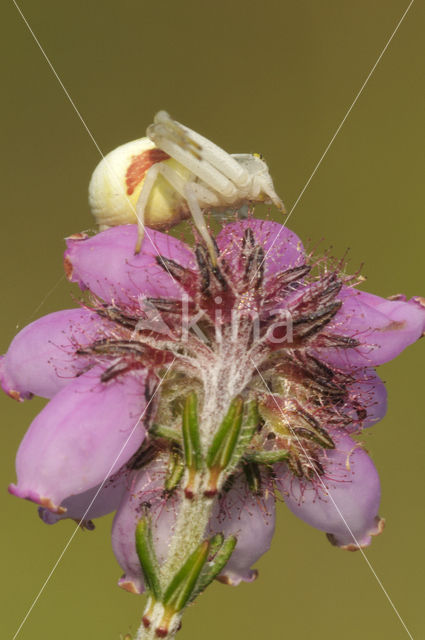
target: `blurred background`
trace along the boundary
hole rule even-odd
[[[276,188],[290,210],[408,4],[407,0],[347,1],[229,0],[165,2],[134,0],[74,0],[69,4],[50,0],[21,0],[20,6],[103,153],[141,136],[157,110],[162,109],[231,152],[261,152],[269,164]],[[348,249],[353,272],[364,262],[365,288],[384,297],[399,292],[424,295],[424,109],[423,4],[416,1],[292,215],[289,225],[304,240],[330,247],[338,257]],[[62,278],[63,237],[94,226],[87,205],[87,184],[100,155],[11,1],[2,4],[4,32],[0,45],[6,66],[2,82],[2,191],[3,195],[1,269],[3,275],[0,349],[3,353],[17,330],[43,314],[74,305],[77,292]],[[287,638],[339,640],[408,637],[363,557],[331,547],[323,534],[308,527],[280,506],[277,530],[271,551],[257,564],[261,575],[255,583],[234,589],[216,583],[185,615],[181,640]],[[425,532],[423,501],[424,409],[423,381],[425,340],[380,370],[390,393],[388,416],[364,438],[383,480],[381,514],[387,518],[387,528],[365,553],[415,639],[424,635],[421,559]],[[120,640],[120,634],[136,632],[144,600],[120,590],[115,584],[121,573],[112,553],[109,536],[111,518],[104,518],[93,532],[78,532],[18,637],[35,640],[43,638]],[[4,639],[12,637],[76,526],[70,521],[49,528],[38,519],[36,506],[9,496],[5,487],[15,479],[14,456],[26,428],[44,403],[37,399],[21,405],[1,396],[1,494],[2,602],[7,604],[1,619]],[[280,220],[279,213],[262,208],[260,213]]]

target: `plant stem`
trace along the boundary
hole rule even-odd
[[[161,583],[164,588],[187,557],[191,554],[204,538],[205,531],[210,517],[213,501],[201,495],[197,495],[191,500],[185,499],[183,495],[179,512],[176,523],[175,532],[171,542],[169,555],[161,570]]]
[[[163,591],[168,586],[173,577],[190,555],[206,537],[206,530],[211,514],[215,498],[205,496],[203,492],[199,490],[205,480],[208,470],[204,462],[201,469],[196,469],[197,481],[192,500],[186,497],[183,488],[179,488],[179,510],[173,536],[170,543],[168,556],[160,571],[159,581]],[[204,459],[217,430],[230,406],[232,400],[243,387],[239,378],[233,370],[229,371],[227,364],[228,358],[221,355],[219,360],[221,364],[215,368],[207,368],[208,376],[203,387],[209,391],[205,396],[199,422],[201,426],[199,433],[200,438],[199,447],[203,450],[201,455]],[[157,640],[154,619],[148,629],[142,624],[136,636],[136,640]],[[175,636],[176,630],[171,630],[166,639],[171,640]],[[231,342],[231,347],[235,348],[235,342]],[[162,605],[158,604],[159,610]],[[152,618],[156,615],[154,611]]]
[[[185,497],[182,489],[181,494],[180,506],[175,528],[175,531],[171,541],[169,555],[161,570],[160,581],[163,589],[167,586],[174,575],[183,564],[186,559],[196,548],[205,537],[205,531],[210,517],[213,504],[213,500],[202,495],[196,495],[191,501]],[[136,640],[157,640],[154,628],[145,628],[142,623],[136,636]],[[171,633],[167,636],[167,640],[172,640],[175,634]]]

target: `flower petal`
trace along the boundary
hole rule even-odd
[[[209,528],[211,533],[221,533],[226,537],[234,534],[237,538],[237,544],[226,566],[220,576],[221,581],[236,587],[241,581],[252,582],[257,576],[257,571],[250,568],[270,547],[275,527],[275,502],[273,492],[266,489],[265,497],[254,495],[249,488],[244,478],[241,474],[235,481],[232,487],[214,509]]]
[[[120,468],[137,450],[144,439],[145,431],[141,418],[146,407],[145,390],[146,373],[141,370],[125,374],[106,383],[100,381],[102,369],[98,366],[71,382],[54,397],[35,419],[26,433],[18,451],[16,463],[18,483],[9,487],[10,492],[19,497],[29,499],[54,512],[63,513],[65,508],[59,505],[69,496],[82,493],[102,482]]]
[[[29,324],[15,336],[6,354],[0,361],[0,382],[4,391],[14,398],[19,400],[36,395],[47,398],[52,397],[85,369],[91,363],[89,358],[74,355],[77,348],[84,347],[104,335],[107,323],[96,314],[86,309],[70,309],[49,314]]]
[[[112,542],[115,555],[125,573],[118,583],[121,587],[133,593],[142,593],[144,589],[144,582],[139,560],[135,548],[135,528],[143,512],[143,505],[147,506],[152,520],[153,536],[156,554],[160,565],[166,560],[175,523],[179,502],[176,497],[164,499],[163,494],[164,478],[167,464],[166,458],[162,456],[146,467],[132,474],[129,488],[114,519],[112,534]],[[236,535],[238,540],[236,547],[228,563],[220,576],[223,582],[237,586],[241,581],[252,582],[258,573],[250,568],[269,547],[274,532],[275,520],[274,496],[270,491],[266,499],[253,495],[249,490],[243,477],[240,476],[222,501],[216,505],[208,528],[208,536],[220,532],[225,536]]]
[[[359,347],[349,349],[339,348],[322,349],[319,354],[320,358],[334,366],[344,369],[348,369],[354,366],[376,366],[384,363],[394,358],[423,334],[425,326],[425,306],[420,302],[421,298],[415,298],[407,302],[403,300],[387,300],[374,295],[351,288],[343,287],[338,297],[343,301],[343,305],[330,323],[326,326],[326,332],[354,338],[360,342]]]
[[[124,573],[118,584],[124,589],[133,593],[142,593],[145,589],[143,576],[135,545],[135,531],[137,524],[144,512],[144,507],[148,507],[152,525],[152,534],[156,555],[160,565],[165,561],[176,517],[175,504],[172,497],[167,500],[163,497],[164,491],[164,478],[167,466],[166,456],[159,456],[155,461],[140,470],[132,472],[129,481],[129,485],[114,519],[112,530],[112,544],[114,553]]]
[[[243,246],[245,230],[251,229],[256,242],[263,247],[265,254],[265,271],[266,277],[281,271],[304,264],[304,250],[300,239],[290,230],[275,222],[251,218],[227,224],[216,237],[217,244],[221,253],[232,270],[240,270],[240,258]]]
[[[160,297],[181,297],[181,290],[176,280],[156,262],[159,255],[173,260],[186,267],[195,268],[194,255],[187,245],[170,236],[155,230],[146,229],[140,254],[134,254],[137,238],[137,225],[124,225],[111,228],[92,237],[72,237],[67,240],[67,249],[65,253],[65,269],[70,282],[77,282],[82,289],[88,289],[109,303],[133,304],[145,296]]]
[[[380,485],[378,473],[368,454],[353,440],[348,436],[340,436],[336,441],[336,448],[326,452],[321,462],[326,472],[320,481],[309,482],[293,476],[284,464],[276,467],[277,475],[276,483],[289,509],[306,523],[327,533],[332,543],[347,550],[355,550],[370,545],[371,536],[379,534],[382,530],[384,521],[377,516],[380,500]]]
[[[83,529],[93,530],[95,526],[92,520],[103,516],[117,510],[124,493],[128,487],[128,479],[129,473],[125,468],[112,477],[108,478],[103,485],[99,485],[82,493],[71,496],[63,501],[62,506],[67,512],[60,514],[54,513],[43,507],[39,507],[39,517],[47,524],[54,524],[63,519],[74,519]]]
[[[353,420],[356,430],[363,428],[367,428],[375,424],[385,416],[387,409],[387,391],[385,385],[373,369],[366,369],[357,373],[357,379],[352,383],[348,385],[349,400],[348,404],[350,408],[347,413]]]

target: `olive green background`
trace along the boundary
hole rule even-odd
[[[278,193],[291,208],[408,4],[407,0],[201,1],[21,0],[22,9],[103,153],[142,135],[157,110],[162,109],[232,152],[262,152],[269,164]],[[364,261],[365,287],[384,296],[400,292],[425,295],[423,238],[424,228],[424,114],[423,4],[416,1],[292,215],[289,225],[305,240],[321,241],[339,256],[349,247],[353,271]],[[2,89],[2,180],[1,271],[3,277],[0,350],[4,351],[17,329],[45,313],[77,304],[70,295],[79,295],[62,277],[63,237],[93,226],[87,203],[87,183],[100,156],[11,1],[3,2],[1,58],[7,62]],[[279,505],[277,531],[271,551],[259,562],[259,581],[233,589],[216,583],[185,616],[181,640],[284,638],[340,640],[408,637],[364,558],[331,547],[323,534],[308,527]],[[381,369],[390,393],[388,417],[364,437],[381,475],[383,491],[381,514],[387,518],[387,528],[365,553],[415,638],[424,637],[423,590],[420,580],[424,543],[423,492],[424,416],[423,366],[424,340]],[[18,637],[23,639],[120,639],[120,633],[134,632],[145,601],[115,587],[120,571],[112,553],[109,537],[111,518],[104,518],[93,533],[78,531]],[[44,404],[38,398],[21,405],[2,395],[1,480],[1,565],[2,638],[11,638],[74,530],[72,521],[49,527],[38,519],[35,506],[10,496],[5,489],[14,478],[14,455],[28,424]]]

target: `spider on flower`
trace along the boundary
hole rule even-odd
[[[153,123],[147,129],[146,136],[118,147],[103,158],[94,171],[89,185],[89,200],[92,211],[101,231],[113,226],[134,223],[138,224],[138,238],[134,252],[139,253],[144,235],[145,224],[154,229],[167,230],[184,219],[192,217],[197,230],[205,242],[214,263],[216,259],[215,249],[203,215],[206,210],[215,209],[239,208],[246,204],[261,202],[274,205],[284,213],[286,209],[275,191],[266,162],[257,154],[229,154],[211,141],[174,120],[163,110],[156,114]]]

